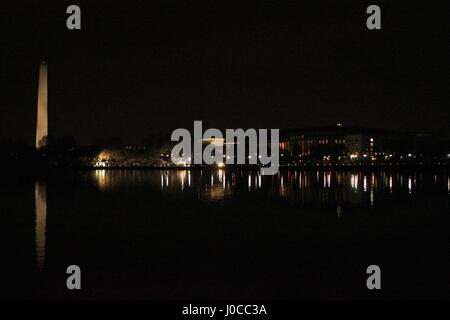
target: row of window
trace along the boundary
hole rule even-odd
[[[317,142],[319,144],[328,144],[334,141],[334,144],[345,144],[347,140],[343,139],[333,139],[335,140],[329,139],[318,139]],[[291,143],[296,143],[294,142],[300,143],[304,143],[312,145],[314,142],[313,140],[301,141],[295,141],[293,138],[290,142]],[[280,148],[286,148],[289,142],[280,142]]]
[[[345,139],[334,139],[334,144],[345,144]],[[329,142],[329,140],[327,139],[322,139],[318,140],[318,143],[321,144],[328,144]],[[333,141],[332,139],[331,141]]]

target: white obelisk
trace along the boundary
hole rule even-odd
[[[39,78],[38,96],[37,113],[36,139],[36,149],[47,145],[48,127],[48,96],[47,89],[48,91],[47,76],[47,66],[45,62],[40,63]]]

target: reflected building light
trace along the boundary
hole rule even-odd
[[[99,187],[102,190],[106,188],[106,170],[104,169],[96,169],[95,172],[95,177]]]
[[[164,186],[164,176],[162,172],[160,173],[161,179],[161,190],[163,190]]]
[[[225,188],[226,190],[226,172],[223,172],[223,180],[222,178],[223,183],[222,181],[223,185],[222,184],[224,190]]]
[[[370,191],[370,207],[373,208],[374,206],[374,191],[373,187]]]
[[[363,191],[366,192],[367,192],[367,176],[364,176],[363,181]]]
[[[377,179],[374,173],[372,173],[371,180],[371,188],[373,189],[377,187]]]
[[[218,181],[221,182],[222,182],[223,178],[223,171],[224,170],[220,169],[218,171]]]
[[[299,188],[303,187],[302,186],[302,182],[303,178],[302,180],[303,176],[301,170],[299,173],[299,179],[298,180],[299,184]]]
[[[391,193],[393,190],[393,179],[392,174],[389,178],[389,189]]]
[[[355,192],[357,190],[359,182],[359,178],[357,174],[351,174],[351,185],[352,189],[355,189]]]
[[[260,173],[258,176],[258,187],[261,188],[262,184],[262,177]]]
[[[448,177],[448,187],[447,185],[448,189],[448,193],[450,193],[450,177]]]
[[[412,179],[411,175],[408,179],[408,190],[411,195],[412,192]]]
[[[36,257],[36,263],[38,271],[42,270],[45,264],[46,248],[46,230],[47,208],[47,204],[46,185],[40,182],[36,182],[35,187],[35,212],[36,216],[35,225],[35,235]]]
[[[184,184],[185,172],[183,172],[185,171],[181,172],[181,189],[183,192],[184,188]]]
[[[331,185],[331,172],[324,172],[323,177],[323,184],[324,188],[329,188]]]
[[[211,174],[211,186],[215,185],[214,184],[214,176],[212,172]]]
[[[168,187],[169,185],[169,175],[167,170],[165,173],[166,186]]]
[[[191,171],[188,171],[188,186],[191,187]]]
[[[252,174],[248,173],[248,190],[251,190],[251,175]]]

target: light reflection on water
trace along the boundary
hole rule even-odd
[[[46,231],[47,209],[47,197],[46,186],[44,182],[38,181],[35,184],[35,212],[36,216],[35,221],[35,236],[36,258],[36,264],[38,270],[42,270],[45,264],[46,248]]]
[[[413,174],[389,172],[360,172],[282,170],[276,176],[262,176],[258,170],[251,171],[243,170],[230,170],[219,169],[215,170],[94,170],[93,175],[97,185],[102,192],[128,186],[145,185],[153,190],[157,188],[164,193],[187,196],[192,195],[206,201],[225,201],[241,194],[262,194],[269,197],[279,197],[292,201],[298,201],[302,203],[315,203],[324,204],[331,203],[364,205],[370,208],[375,207],[380,199],[403,194],[412,196],[416,193],[426,188],[434,188],[450,192],[450,178],[445,174],[425,174],[421,173]]]
[[[266,199],[280,199],[297,204],[328,206],[334,211],[338,220],[346,214],[346,206],[352,205],[365,207],[371,210],[386,203],[397,203],[401,201],[418,198],[423,194],[450,196],[450,175],[443,173],[438,174],[378,172],[347,172],[283,170],[274,176],[262,176],[259,171],[229,170],[219,169],[217,170],[103,170],[85,171],[79,174],[91,186],[93,182],[100,192],[119,191],[133,192],[134,188],[142,189],[173,196],[179,199],[189,198],[221,205],[229,201],[238,204],[240,200],[248,196],[251,201],[258,201],[259,197]],[[45,269],[46,255],[47,204],[48,198],[46,181],[37,181],[34,186],[35,216],[35,237],[36,265],[38,270]]]

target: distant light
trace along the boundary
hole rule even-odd
[[[412,157],[412,154],[410,153],[409,152],[408,157]]]
[[[222,166],[223,168],[225,164],[222,162],[221,163],[217,163],[217,166],[221,168]]]
[[[341,123],[337,123],[338,128],[339,127],[342,127],[344,125]]]

